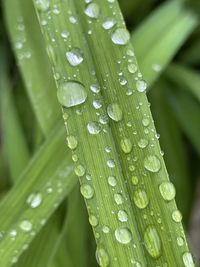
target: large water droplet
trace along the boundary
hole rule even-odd
[[[121,140],[120,144],[122,149],[125,154],[127,154],[131,152],[132,148],[132,144],[130,140],[131,139],[125,138]]]
[[[102,27],[107,30],[112,28],[116,23],[116,20],[113,18],[108,18],[102,23]]]
[[[78,143],[77,139],[73,136],[67,136],[67,143],[68,147],[72,150],[76,149],[76,148],[78,144]]]
[[[98,18],[100,13],[100,9],[98,4],[94,3],[89,3],[85,9],[84,12],[88,17],[93,18]]]
[[[138,190],[135,191],[134,196],[134,201],[137,207],[141,209],[142,209],[146,208],[149,202],[148,196],[147,195],[145,191],[143,190],[138,189]]]
[[[42,202],[42,194],[40,193],[33,193],[29,195],[26,202],[27,202],[28,205],[32,208],[37,208]]]
[[[90,134],[94,135],[98,134],[101,130],[102,129],[100,124],[97,122],[91,121],[93,122],[89,122],[87,125],[87,129]]]
[[[144,92],[146,90],[147,86],[146,82],[143,80],[138,80],[136,83],[136,87],[139,92]]]
[[[94,196],[94,189],[88,184],[82,184],[80,188],[81,194],[85,197],[83,198],[90,199]]]
[[[144,240],[145,246],[150,256],[155,259],[160,257],[161,256],[162,246],[160,238],[158,233],[155,227],[153,226],[148,226],[146,230],[145,229]]]
[[[107,253],[104,248],[100,247],[98,247],[96,251],[96,258],[99,265],[99,266],[104,267],[110,266],[109,265],[109,261],[110,263],[109,257]]]
[[[113,33],[111,37],[113,43],[119,45],[126,45],[128,42],[130,38],[130,35],[128,31],[124,28],[120,28],[116,29]]]
[[[144,167],[149,171],[155,173],[159,171],[161,167],[161,165],[160,161],[158,157],[154,155],[151,155],[147,156],[144,160]]]
[[[121,120],[122,120],[122,118],[123,114],[121,109],[117,103],[112,103],[114,104],[110,104],[107,108],[107,112],[109,117],[113,120],[117,122]]]
[[[27,220],[24,220],[20,223],[19,227],[20,227],[22,231],[27,232],[31,231],[32,229],[32,223],[31,222]]]
[[[85,102],[87,97],[87,94],[84,87],[81,83],[74,81],[64,82],[66,83],[62,84],[57,91],[57,96],[60,103],[62,105],[67,108],[79,105]]]
[[[118,242],[122,244],[126,244],[130,243],[131,239],[132,239],[132,235],[129,229],[124,227],[119,227],[121,228],[117,228],[115,231],[115,237]]]
[[[83,55],[81,50],[78,48],[74,48],[70,50],[71,51],[66,52],[66,57],[68,61],[71,64],[69,65],[75,66],[80,65],[78,64],[82,63],[83,59]]]
[[[159,189],[162,196],[164,200],[169,201],[173,200],[175,198],[176,192],[174,185],[170,182],[164,182],[160,184]]]
[[[193,260],[192,255],[190,252],[186,252],[184,253],[182,259],[183,257],[183,262],[186,267],[194,267],[195,265]]]
[[[119,210],[117,216],[118,214],[118,217],[119,221],[123,222],[127,222],[128,220],[128,216],[126,212],[127,211],[121,210]]]

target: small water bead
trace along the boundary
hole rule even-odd
[[[66,57],[68,61],[71,64],[69,65],[76,66],[82,63],[83,59],[83,55],[82,51],[78,48],[74,48],[70,50],[71,51],[66,52]]]
[[[99,100],[94,100],[93,103],[93,107],[96,109],[100,109],[102,106],[103,102],[100,98]]]
[[[115,237],[118,242],[122,244],[126,244],[130,243],[130,242],[132,239],[132,235],[129,229],[125,227],[119,227],[121,228],[117,228],[115,231]]]
[[[101,129],[102,131],[101,125],[97,122],[91,121],[93,122],[89,122],[87,125],[87,129],[90,134],[95,135],[99,133],[100,133]]]
[[[120,28],[116,29],[113,33],[111,37],[113,43],[119,45],[126,45],[130,39],[130,33],[124,28]]]
[[[85,199],[91,199],[94,195],[94,191],[93,187],[88,184],[82,184],[80,188],[80,191],[82,195],[83,195]]]
[[[19,227],[20,227],[22,231],[27,232],[31,231],[32,229],[32,223],[31,222],[27,220],[24,220],[20,223]]]
[[[100,123],[104,125],[108,123],[109,121],[109,117],[106,115],[100,115],[99,120]]]
[[[75,162],[79,161],[78,160],[78,156],[75,154],[72,155],[72,160]]]
[[[142,121],[143,126],[147,127],[150,123],[150,122],[148,118],[144,118]]]
[[[26,201],[27,204],[32,208],[36,208],[40,206],[42,202],[42,194],[37,192],[38,193],[33,193],[29,195]]]
[[[113,176],[109,176],[108,179],[108,184],[113,187],[115,187],[117,184],[116,178]]]
[[[125,138],[121,140],[120,144],[121,148],[125,154],[127,154],[131,152],[132,150],[132,144],[130,140],[131,139]]]
[[[139,181],[137,176],[132,176],[131,180],[133,184],[133,185],[137,185]]]
[[[113,18],[108,18],[102,23],[102,27],[107,30],[111,29],[116,23],[116,20]]]
[[[170,182],[164,182],[160,184],[159,189],[160,193],[164,200],[169,201],[173,200],[175,198],[176,192],[174,185]]]
[[[119,220],[119,221],[123,222],[127,222],[128,220],[128,216],[126,212],[127,211],[121,210],[119,210],[117,215]]]
[[[145,191],[143,190],[138,189],[138,190],[135,191],[134,195],[133,199],[134,197],[134,202],[136,206],[140,209],[142,209],[146,208],[149,203],[149,200],[147,195]]]
[[[104,248],[100,247],[99,248],[98,247],[96,251],[96,255],[97,263],[100,265],[98,266],[105,267],[109,266],[109,264],[110,262],[108,254]]]
[[[137,65],[132,63],[133,64],[129,64],[128,67],[128,71],[133,74],[137,71]]]
[[[117,122],[122,120],[123,114],[121,109],[117,103],[112,103],[114,104],[110,104],[107,108],[107,112],[109,117],[113,120]]]
[[[79,177],[80,177],[84,176],[85,172],[85,168],[81,165],[77,165],[74,169],[75,174]]]
[[[143,80],[138,80],[136,83],[136,87],[137,91],[142,92],[144,92],[145,91],[147,87],[147,83]]]
[[[35,1],[35,5],[38,10],[42,12],[47,11],[49,9],[50,5],[50,4],[49,0],[35,0],[34,3]]]
[[[120,193],[116,193],[115,195],[114,193],[114,199],[117,205],[119,205],[123,204],[123,198],[121,194]]]
[[[110,147],[105,147],[105,151],[108,153],[110,153],[112,151]]]
[[[77,137],[71,136],[67,136],[67,144],[70,149],[73,150],[77,148],[78,142],[76,138]]]
[[[177,243],[179,247],[180,245],[180,247],[184,245],[185,242],[183,237],[179,236],[178,238],[177,236]]]
[[[136,169],[134,165],[129,165],[129,170],[132,172],[136,170],[134,169]]]
[[[158,157],[154,155],[151,155],[147,156],[144,160],[144,165],[145,169],[146,169],[151,172],[155,173],[159,171],[161,167],[161,165],[160,161]]]
[[[9,235],[13,238],[15,238],[17,235],[17,231],[14,229],[10,231]]]
[[[146,230],[145,229],[144,238],[144,243],[147,250],[149,254],[152,258],[156,259],[160,257],[162,252],[162,247],[161,240],[157,231],[155,227],[153,226],[148,226]]]
[[[61,37],[64,39],[67,39],[69,35],[69,32],[65,30],[66,31],[62,31],[61,33]]]
[[[107,226],[103,226],[102,229],[103,233],[108,234],[110,232],[110,228]]]
[[[126,54],[131,57],[133,57],[135,55],[133,50],[129,49],[126,51]]]
[[[79,105],[85,102],[87,98],[87,94],[85,90],[85,88],[81,83],[74,81],[70,81],[63,83],[61,87],[60,85],[57,91],[57,96],[60,103],[62,105],[67,108]]]
[[[77,22],[77,18],[75,16],[71,16],[70,15],[69,20],[72,24],[76,24]]]
[[[141,139],[138,141],[138,145],[140,148],[144,148],[147,147],[149,142],[147,142],[149,141],[145,139]]]
[[[176,222],[178,223],[182,221],[182,215],[180,211],[178,210],[176,210],[172,212],[172,219]]]
[[[84,12],[87,16],[91,18],[95,18],[97,19],[99,17],[100,11],[99,5],[95,3],[89,3],[85,9]]]
[[[182,257],[183,258],[183,262],[186,267],[195,267],[195,266],[192,255],[190,252],[185,252]]]
[[[92,84],[90,87],[90,89],[93,93],[97,93],[96,94],[100,92],[100,85],[96,84]]]
[[[98,220],[95,215],[90,215],[89,218],[89,223],[94,227],[96,227],[98,224]]]
[[[115,166],[115,161],[113,159],[109,159],[108,161],[107,159],[107,166],[110,168],[114,168]]]
[[[127,80],[125,77],[121,77],[119,80],[121,86],[122,85],[123,86],[127,84],[128,81]]]

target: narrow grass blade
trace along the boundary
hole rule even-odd
[[[72,174],[72,166],[66,166],[65,160],[71,161],[65,156],[65,151],[63,144],[59,146],[60,139],[64,141],[64,135],[63,131],[59,133],[57,130],[60,125],[58,127],[49,137],[43,146],[30,163],[17,183],[0,204],[0,213],[5,215],[0,217],[0,226],[2,233],[2,237],[0,241],[0,260],[1,266],[7,267],[15,263],[20,255],[27,247],[34,237],[44,225],[48,219],[76,183],[76,179]],[[37,201],[34,203],[35,197]]]
[[[67,128],[68,144],[72,151],[72,156],[75,161],[75,173],[79,176],[81,183],[81,191],[85,199],[93,227],[98,246],[97,253],[101,266],[129,266],[131,262],[151,266],[157,264],[182,265],[186,258],[191,258],[185,241],[181,249],[177,244],[177,237],[184,238],[180,214],[176,209],[173,186],[169,181],[163,160],[160,154],[160,150],[144,90],[146,89],[146,85],[138,71],[131,44],[128,42],[129,36],[125,29],[117,3],[111,3],[104,1],[86,4],[81,1],[49,1],[44,5],[34,2],[46,43],[54,70],[54,74],[59,74],[60,78],[57,82],[59,100],[63,106],[64,117]],[[114,214],[120,214],[119,201],[119,193],[123,196],[127,195],[127,189],[129,194],[123,204],[123,209],[127,212],[122,216],[130,219],[123,219],[112,216],[112,210]],[[106,18],[114,18],[118,22],[114,30],[106,31],[102,26]],[[111,119],[109,124],[102,124],[102,116],[106,116],[107,112]],[[168,191],[163,193],[162,189],[164,185],[171,187],[173,193],[168,196]],[[138,144],[141,139],[148,143],[144,149]],[[113,235],[107,235],[101,230],[106,228]],[[151,249],[155,239],[158,243],[158,247]],[[67,30],[69,38],[63,37],[62,32]],[[127,58],[131,61],[132,65],[128,69]],[[142,247],[141,238],[145,242],[146,250]],[[155,213],[160,216],[155,218],[150,214]],[[77,93],[70,95],[70,89]],[[162,222],[162,227],[158,225],[158,220]],[[127,90],[129,85],[134,90]],[[97,85],[101,86],[101,94]],[[132,74],[133,66],[136,71]],[[99,99],[103,104],[98,104]],[[134,244],[136,249],[131,249]],[[117,193],[117,204],[115,197]]]
[[[193,13],[185,8],[182,1],[178,1],[167,1],[162,5],[133,33],[132,38],[132,42],[133,42],[138,60],[141,65],[141,70],[145,78],[148,83],[153,83],[159,73],[161,73],[169,63],[177,51],[191,33],[197,24],[198,20]]]

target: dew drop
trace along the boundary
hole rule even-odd
[[[180,211],[178,210],[176,210],[172,212],[172,219],[176,222],[178,223],[182,221],[182,215]]]
[[[132,144],[130,140],[131,139],[125,138],[123,139],[122,139],[120,143],[121,147],[121,148],[125,154],[127,154],[131,152],[132,148]]]
[[[110,168],[114,168],[115,166],[115,161],[113,159],[109,159],[108,161],[107,159],[107,166]]]
[[[103,233],[107,234],[111,231],[110,230],[108,226],[103,226],[102,229]]]
[[[27,232],[31,231],[32,229],[32,223],[31,222],[27,220],[23,220],[20,224],[21,225],[19,225],[22,231]]]
[[[128,42],[130,38],[130,34],[129,33],[126,29],[122,28],[117,28],[119,29],[116,29],[113,33],[111,37],[113,43],[119,45],[126,45]]]
[[[81,194],[85,197],[83,198],[90,199],[94,196],[94,191],[93,187],[88,184],[82,184],[80,188]]]
[[[155,173],[159,171],[161,167],[161,165],[160,161],[158,157],[154,155],[149,155],[151,156],[147,156],[144,160],[144,165],[145,169],[146,169],[151,172]]]
[[[116,178],[113,176],[109,176],[108,179],[108,184],[113,187],[115,187],[117,183]]]
[[[66,52],[66,57],[68,61],[71,64],[69,65],[76,66],[82,63],[83,59],[83,55],[81,50],[78,48],[74,48],[70,50],[71,51]]]
[[[164,200],[169,201],[173,200],[175,198],[176,192],[174,185],[170,182],[164,182],[160,184],[159,189],[160,193]]]
[[[184,245],[185,242],[183,237],[179,236],[178,238],[177,236],[177,243],[179,247],[180,245],[180,247]]]
[[[94,93],[96,93],[96,94],[100,92],[100,86],[97,84],[93,84],[90,86],[90,90]]]
[[[35,208],[39,207],[42,202],[42,194],[40,193],[33,193],[29,195],[26,202],[31,208]]]
[[[102,106],[102,100],[100,99],[98,100],[94,100],[93,103],[93,107],[96,109],[100,109]]]
[[[91,18],[95,18],[97,19],[99,17],[100,11],[99,5],[95,3],[89,3],[85,9],[84,12],[87,16]]]
[[[73,136],[67,136],[67,144],[70,149],[73,150],[77,148],[78,143],[77,139]]]
[[[102,27],[107,30],[111,29],[116,23],[116,20],[113,18],[108,18],[102,23]]]
[[[109,117],[113,120],[117,122],[121,120],[122,120],[123,114],[121,109],[117,103],[112,103],[114,104],[110,104],[107,108],[107,112]]]
[[[75,174],[79,177],[80,177],[84,176],[85,172],[85,168],[81,165],[77,165],[74,169]]]
[[[97,247],[96,254],[97,264],[98,262],[99,266],[104,267],[110,266],[109,265],[110,262],[108,254],[105,250],[104,248],[100,247],[98,249]]]
[[[96,227],[98,224],[98,220],[95,215],[90,215],[89,218],[89,223],[94,227]]]
[[[148,196],[147,195],[145,191],[143,190],[142,190],[138,189],[140,190],[136,190],[134,194],[134,202],[136,206],[140,209],[142,209],[146,208],[149,202]]]
[[[63,39],[67,39],[69,35],[69,32],[67,31],[63,31],[61,32],[61,36]]]
[[[125,227],[119,227],[121,228],[117,228],[115,231],[115,237],[118,242],[122,244],[126,244],[130,243],[130,242],[132,239],[132,235],[129,229]]]
[[[42,12],[44,12],[48,10],[50,6],[50,4],[49,0],[35,0],[35,5],[38,10]]]
[[[186,252],[184,253],[182,259],[183,257],[183,262],[186,267],[194,267],[195,265],[193,260],[192,255],[190,252]]]
[[[119,205],[123,204],[123,198],[121,194],[120,193],[116,193],[115,195],[114,193],[114,199],[117,205]]]
[[[147,127],[149,124],[150,123],[148,118],[144,118],[142,121],[143,126]]]
[[[85,102],[87,97],[87,94],[84,87],[81,83],[74,81],[68,81],[70,82],[65,82],[62,86],[61,85],[57,91],[57,96],[60,103],[62,105],[67,108],[79,105]]]
[[[100,133],[101,129],[102,129],[100,124],[97,122],[91,121],[93,122],[89,122],[87,125],[87,129],[90,134],[95,135],[99,133]]]
[[[144,238],[144,243],[147,250],[150,256],[155,259],[160,258],[162,249],[161,251],[162,246],[160,238],[158,233],[155,227],[153,226],[148,226],[146,230],[145,229]]]
[[[144,148],[148,146],[148,140],[144,139],[140,139],[138,142],[138,146],[141,148]]]
[[[132,176],[131,180],[133,184],[133,185],[137,185],[139,181],[137,176]]]
[[[127,222],[128,220],[128,216],[126,212],[127,211],[121,210],[119,210],[117,215],[119,220],[119,221],[123,222]]]
[[[136,87],[139,92],[144,92],[146,90],[147,86],[146,82],[143,80],[138,80],[136,83]]]
[[[134,63],[128,65],[128,71],[133,74],[137,71],[137,67],[136,64],[132,64]]]

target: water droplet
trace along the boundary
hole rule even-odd
[[[40,193],[33,193],[29,195],[26,202],[27,202],[27,203],[31,208],[35,208],[39,207],[42,202],[42,194]]]
[[[38,10],[42,12],[47,11],[49,9],[50,5],[49,0],[35,0],[35,5]]]
[[[112,28],[116,23],[116,20],[113,18],[108,18],[102,23],[102,27],[107,30]]]
[[[121,120],[122,120],[122,115],[123,117],[122,111],[118,104],[116,103],[112,103],[114,104],[110,104],[107,108],[107,112],[109,117],[113,120],[117,122]]]
[[[144,92],[145,91],[147,87],[147,83],[143,80],[138,80],[136,83],[136,87],[139,92]]]
[[[92,84],[90,87],[90,88],[92,92],[97,94],[98,93],[100,92],[100,86],[97,84]]]
[[[148,226],[146,230],[145,229],[144,240],[145,246],[148,252],[151,257],[156,259],[160,257],[161,255],[161,250],[162,246],[160,238],[158,233],[155,227],[153,226]]]
[[[162,69],[161,65],[157,64],[153,64],[152,67],[152,69],[156,72],[160,72]]]
[[[131,178],[133,185],[137,185],[139,181],[137,176],[132,176],[132,180]]]
[[[88,17],[93,18],[98,18],[100,13],[100,9],[98,4],[94,3],[89,3],[85,9],[84,12]]]
[[[23,220],[20,224],[21,225],[19,225],[22,231],[27,232],[31,231],[32,229],[32,223],[31,222],[27,220]]]
[[[149,124],[150,123],[148,118],[144,118],[142,121],[143,126],[147,127]]]
[[[109,261],[110,263],[109,257],[107,253],[104,248],[100,247],[98,247],[96,251],[96,255],[97,263],[100,265],[98,266],[105,267],[109,266]]]
[[[115,166],[115,161],[113,159],[109,159],[108,161],[107,159],[107,164],[109,168],[114,168]]]
[[[124,28],[120,28],[116,29],[113,33],[111,37],[113,43],[119,45],[126,45],[128,42],[130,38],[130,35],[128,31]]]
[[[139,190],[141,189],[137,190],[136,190],[134,194],[134,201],[137,207],[141,209],[142,209],[146,208],[149,202],[148,196],[147,195],[145,191],[143,190]]]
[[[144,160],[144,167],[149,171],[155,173],[159,171],[161,167],[161,165],[160,161],[158,157],[153,155],[149,155],[151,156],[147,156]]]
[[[183,262],[186,267],[194,267],[195,265],[193,260],[192,255],[190,252],[186,252],[184,253],[182,259],[183,257]]]
[[[132,235],[129,229],[124,227],[119,227],[121,228],[117,228],[115,231],[115,237],[118,242],[122,244],[126,244],[130,243],[130,242],[132,239]]]
[[[119,205],[123,204],[123,198],[121,194],[120,193],[116,193],[115,195],[114,193],[114,199],[117,205]]]
[[[96,100],[94,100],[93,103],[93,107],[96,109],[100,109],[102,106],[103,101],[100,99]]]
[[[121,140],[120,144],[122,149],[125,154],[127,154],[131,152],[132,148],[132,144],[130,140],[131,139],[125,138]]]
[[[67,136],[67,143],[68,147],[72,150],[76,149],[76,148],[78,144],[78,143],[77,139],[73,136]]]
[[[108,226],[103,226],[102,229],[103,233],[107,234],[111,231],[110,230]]]
[[[109,176],[108,179],[108,184],[113,187],[115,187],[117,183],[116,178],[113,176]]]
[[[133,64],[129,64],[128,67],[128,71],[133,74],[137,71],[137,65],[132,63]]]
[[[83,55],[81,50],[78,48],[74,48],[70,50],[71,51],[66,52],[66,57],[68,61],[71,64],[69,65],[76,66],[82,63],[83,59]]]
[[[67,39],[69,35],[69,32],[67,31],[63,31],[61,32],[61,36],[63,39]]]
[[[147,147],[148,143],[148,140],[144,139],[140,139],[138,142],[138,146],[141,148],[143,148]]]
[[[99,122],[104,125],[108,123],[109,121],[109,117],[106,115],[101,115],[99,118]]]
[[[118,214],[118,217],[119,221],[123,222],[127,222],[128,220],[128,216],[126,212],[127,211],[121,210],[119,210],[117,216]]]
[[[185,242],[183,237],[179,236],[178,238],[177,236],[177,243],[179,247],[180,245],[180,247],[184,245]]]
[[[98,224],[98,220],[95,215],[90,215],[89,218],[89,223],[94,227],[96,227]]]
[[[91,121],[93,122],[89,122],[87,125],[87,129],[90,134],[94,135],[98,134],[101,130],[101,125],[97,122]]]
[[[57,96],[60,103],[62,105],[67,108],[79,105],[85,102],[87,97],[87,94],[84,87],[81,83],[74,81],[68,81],[70,82],[65,82],[63,85],[58,88],[57,92]]]
[[[182,215],[180,211],[178,210],[176,210],[172,212],[172,219],[176,222],[178,223],[182,221]]]
[[[169,201],[173,200],[175,198],[176,192],[174,185],[170,182],[164,182],[160,184],[159,189],[160,192],[164,200]]]
[[[85,197],[83,198],[90,199],[94,196],[94,189],[88,184],[82,184],[80,188],[81,194]]]
[[[75,174],[79,177],[80,177],[84,176],[85,172],[85,168],[81,165],[77,165],[74,169]]]

